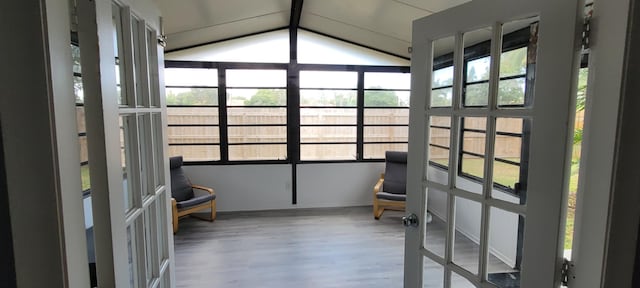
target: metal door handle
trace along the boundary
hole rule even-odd
[[[419,222],[418,217],[417,215],[412,213],[411,215],[405,216],[402,218],[403,224],[406,227],[417,227],[419,226]]]

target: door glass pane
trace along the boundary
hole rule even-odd
[[[451,286],[449,287],[456,288],[475,288],[476,286],[468,280],[462,276],[461,276],[455,272],[451,272]]]
[[[479,107],[486,107],[488,103],[488,94],[491,59],[488,55],[491,49],[491,42],[492,30],[490,26],[484,28],[464,33],[463,38],[465,50],[464,55],[473,55],[465,57],[465,65],[463,89],[463,102],[464,106]],[[484,54],[477,53],[483,50]],[[479,54],[479,56],[472,56]]]
[[[480,235],[481,225],[482,205],[478,202],[459,197],[455,197],[455,215],[454,228],[455,228],[453,248],[453,262],[457,265],[472,273],[477,275],[480,261]]]
[[[426,207],[428,214],[427,219],[424,219],[424,223],[426,223],[424,239],[424,243],[423,244],[425,249],[434,254],[443,258],[445,257],[445,252],[448,222],[447,223],[448,207],[448,194],[432,188],[429,188],[427,195],[427,203]]]
[[[137,253],[137,248],[136,225],[135,220],[131,225],[127,227],[126,231],[127,239],[128,265],[129,277],[129,281],[130,287],[137,287],[138,278]]]
[[[498,96],[497,101],[498,107],[515,107],[530,106],[532,94],[532,89],[535,78],[535,69],[537,42],[537,30],[539,17],[533,17],[525,19],[520,19],[503,24],[503,43],[511,43],[509,48],[503,46],[500,62],[500,78],[498,84]]]
[[[128,99],[126,93],[125,84],[125,61],[127,61],[124,51],[123,28],[122,22],[121,7],[113,3],[112,10],[113,32],[114,41],[115,67],[118,102],[119,105],[128,105]]]
[[[526,204],[526,184],[528,157],[527,149],[528,143],[523,143],[528,140],[528,126],[529,121],[522,118],[506,118],[498,117],[496,121],[495,152],[493,168],[493,176],[494,186],[491,192],[492,197],[498,199],[518,204]]]
[[[157,228],[155,236],[158,240],[158,246],[159,264],[168,259],[169,257],[169,251],[167,230],[168,220],[166,201],[166,189],[160,193],[157,194],[157,199],[153,205],[156,205],[157,213],[158,217],[156,222]]]
[[[449,150],[451,146],[451,117],[431,116],[429,122],[430,130],[429,137],[429,164],[433,166],[438,167],[445,170],[449,169]],[[447,185],[448,180],[444,182],[439,181],[437,182]],[[428,178],[429,180],[436,181],[435,179],[433,180]]]
[[[136,146],[132,145],[131,133],[136,131],[135,122],[130,115],[119,116],[120,134],[120,139],[121,161],[123,177],[123,181],[124,203],[125,213],[132,209],[134,207],[133,176],[131,168],[132,164],[131,161],[132,153],[131,149]]]
[[[487,261],[487,277],[488,281],[501,288],[520,287],[520,267],[522,251],[522,234],[524,227],[524,217],[498,208],[492,207],[490,211],[489,232],[489,240],[488,247],[489,255]]]
[[[141,195],[143,200],[148,195],[153,195],[155,189],[153,167],[153,153],[151,127],[151,114],[147,113],[136,116],[138,117],[138,138],[140,158],[141,184]]]
[[[160,107],[160,93],[158,65],[157,44],[157,38],[155,30],[148,27],[146,28],[147,38],[146,36],[147,44],[147,53],[149,85],[149,102],[151,106],[156,107]]]
[[[161,113],[152,113],[152,125],[154,158],[154,168],[155,176],[154,187],[157,189],[164,185],[164,176],[165,178],[164,169],[164,155],[163,134],[162,117]]]
[[[444,288],[444,267],[436,262],[424,256],[423,261],[423,288]]]
[[[146,42],[144,39],[146,34],[144,33],[145,29],[145,25],[143,21],[134,16],[131,16],[131,32],[133,44],[134,70],[134,78],[136,106],[143,107],[148,107],[148,89],[144,87],[147,82],[147,75],[143,73],[146,67],[146,59],[145,54],[146,50],[145,46]]]
[[[431,89],[432,87],[431,94],[430,107],[452,107],[453,79],[454,74],[453,63],[454,36],[444,38],[433,41],[433,67]]]
[[[456,187],[478,194],[482,193],[482,183],[484,176],[485,155],[486,133],[486,118],[482,117],[465,117],[461,119],[461,139],[460,166],[460,172]]]

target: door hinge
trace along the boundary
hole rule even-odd
[[[574,263],[568,259],[564,258],[563,261],[561,268],[561,282],[563,286],[568,287],[572,280],[575,279],[575,275],[573,273]]]

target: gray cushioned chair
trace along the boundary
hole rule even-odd
[[[189,179],[184,173],[182,156],[170,157],[171,190],[172,202],[173,233],[176,233],[178,229],[178,218],[189,215],[203,220],[212,221],[216,219],[216,195],[213,189],[197,185],[193,185]],[[209,208],[211,211],[210,218],[207,219],[191,213]],[[204,191],[207,193],[195,193],[194,189]]]
[[[380,178],[374,187],[373,191],[374,195],[373,206],[374,219],[379,219],[382,215],[385,209],[394,210],[405,210],[407,167],[407,152],[387,151],[385,154],[385,173],[381,174]]]

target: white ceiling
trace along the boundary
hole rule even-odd
[[[411,45],[411,24],[414,20],[445,9],[462,4],[471,0],[304,0],[299,27],[400,56],[409,57],[408,49]],[[162,11],[168,51],[262,32],[289,26],[292,0],[155,0]]]

